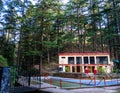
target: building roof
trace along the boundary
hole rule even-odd
[[[82,53],[60,53],[57,55],[62,56],[71,56],[84,55],[109,55],[109,52],[86,52]]]

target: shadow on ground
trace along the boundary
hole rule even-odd
[[[50,92],[37,90],[36,91],[26,92],[23,93],[52,93]]]

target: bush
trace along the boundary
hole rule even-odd
[[[118,73],[120,71],[118,69],[114,68],[113,71],[113,73]]]
[[[102,67],[97,67],[99,74],[104,74],[106,71],[106,69]]]
[[[66,66],[65,68],[65,72],[70,72],[70,67]]]

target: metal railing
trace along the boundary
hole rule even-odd
[[[68,87],[72,88],[76,88],[79,87],[77,88],[82,87],[100,87],[109,86],[116,85],[120,84],[120,77],[114,77],[110,79],[108,79],[104,76],[98,75],[100,76],[96,76],[95,74],[95,76],[83,78],[83,77],[78,78],[80,79],[67,78],[63,78],[55,77],[57,78],[52,77],[50,78],[44,77],[44,80],[42,80],[46,83],[50,83],[49,84],[57,86],[61,88],[68,88],[64,86],[66,85],[64,84],[68,85],[67,84],[71,85]],[[75,85],[76,83],[76,87]]]
[[[42,83],[46,83],[50,85],[46,86],[44,86],[44,88],[51,87],[67,88],[65,89],[69,88],[75,88],[90,87],[102,87],[107,86],[116,85],[120,84],[120,77],[119,75],[112,77],[112,76],[108,79],[106,76],[102,75],[94,75],[88,76],[90,75],[81,77],[80,75],[79,79],[71,78],[69,78],[57,77],[44,75],[42,76],[33,75],[35,76],[20,76],[19,75],[18,80],[17,82],[21,85],[23,85],[21,86],[16,86],[19,87],[25,86],[26,87],[35,87],[41,89],[39,88],[43,88],[42,85]],[[14,90],[16,87],[12,87],[10,88]]]

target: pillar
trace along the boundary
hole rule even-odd
[[[72,72],[72,66],[70,64],[70,72]]]
[[[80,66],[82,67],[82,73],[84,73],[84,66]],[[82,64],[84,64],[83,56],[81,56],[82,60]]]

